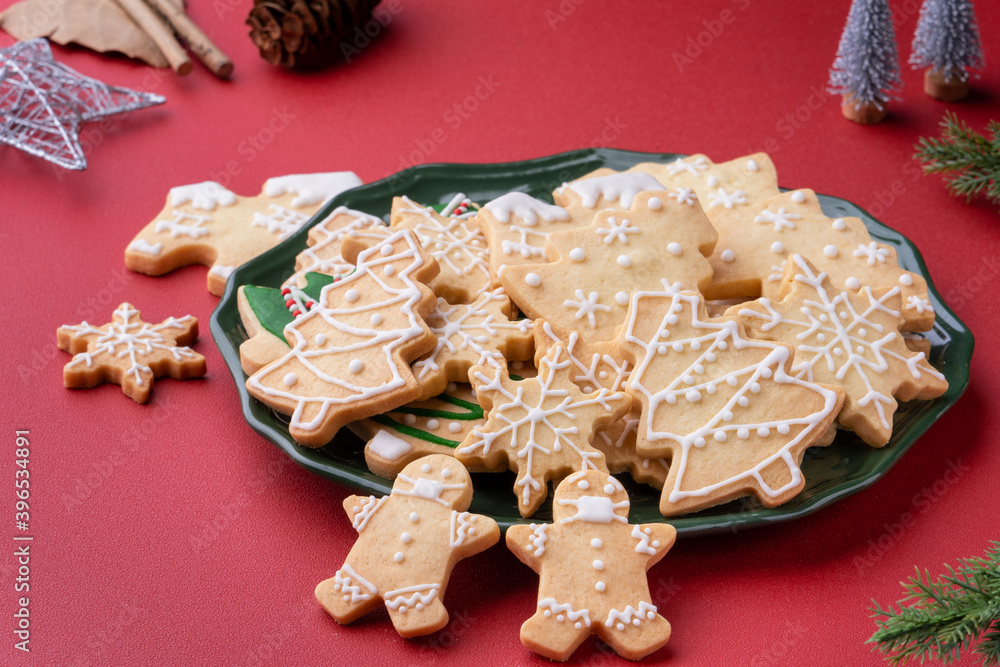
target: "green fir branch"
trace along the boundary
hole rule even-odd
[[[875,621],[877,630],[868,641],[893,665],[900,665],[915,659],[922,663],[928,659],[935,659],[947,664],[960,659],[971,647],[983,665],[1000,665],[1000,542],[992,542],[985,556],[959,559],[957,569],[946,564],[947,573],[934,580],[926,569],[923,573],[917,567],[915,576],[901,583],[906,596],[894,605],[883,606],[874,600],[869,614]]]
[[[920,137],[915,147],[915,158],[921,161],[925,173],[944,173],[946,182],[953,195],[966,197],[967,202],[977,195],[985,195],[988,200],[1000,204],[1000,123],[994,120],[989,121],[987,128],[989,138],[973,130],[949,110],[941,121],[941,139]]]

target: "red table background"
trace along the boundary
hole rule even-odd
[[[904,88],[888,122],[871,128],[850,124],[824,89],[849,4],[736,0],[672,3],[560,0],[488,2],[384,0],[388,26],[346,66],[311,74],[292,74],[262,62],[247,35],[248,0],[191,1],[190,14],[235,61],[233,80],[220,82],[199,66],[186,79],[119,58],[54,45],[56,58],[88,76],[165,95],[167,104],[83,129],[89,170],[73,174],[6,147],[0,147],[0,241],[6,297],[0,314],[7,355],[1,399],[4,432],[0,458],[0,565],[0,664],[89,665],[496,663],[546,664],[519,644],[518,626],[534,612],[537,577],[500,546],[458,564],[446,597],[453,621],[442,633],[411,641],[397,637],[383,611],[341,628],[314,602],[313,587],[338,569],[355,535],[340,506],[347,489],[300,469],[244,424],[234,383],[207,330],[216,299],[205,291],[205,267],[190,267],[156,279],[123,268],[123,248],[159,210],[170,186],[215,178],[243,195],[256,193],[267,176],[351,168],[368,183],[414,163],[512,161],[590,146],[706,154],[720,161],[758,150],[770,151],[785,187],[808,187],[856,202],[918,244],[939,291],[978,337],[969,391],[876,485],[801,521],[682,541],[649,573],[654,601],[675,628],[669,645],[649,659],[677,665],[879,664],[864,642],[875,628],[866,611],[871,599],[894,602],[914,565],[936,572],[959,556],[978,555],[999,535],[1000,405],[992,393],[1000,382],[1000,336],[993,327],[1000,304],[1000,219],[996,205],[952,199],[937,176],[922,176],[911,157],[917,136],[935,134],[943,112],[951,107],[978,129],[1000,114],[1000,6],[986,0],[976,3],[989,66],[963,104],[945,105],[923,95],[922,72],[903,69]],[[150,320],[192,313],[203,322],[196,348],[209,361],[206,379],[157,382],[148,405],[136,405],[112,385],[77,392],[62,388],[61,369],[70,356],[57,350],[54,331],[61,324],[108,321],[112,308],[127,299]],[[30,429],[30,655],[14,649],[15,563],[15,429]],[[901,60],[908,58],[918,7],[916,0],[893,1]],[[574,655],[574,664],[601,664],[619,660],[593,639]]]

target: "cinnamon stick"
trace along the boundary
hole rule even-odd
[[[148,4],[160,12],[166,19],[175,31],[202,62],[217,76],[221,78],[226,78],[230,76],[233,70],[233,63],[189,17],[175,3],[168,0],[146,0]]]
[[[115,0],[122,9],[150,38],[162,52],[173,70],[182,76],[190,73],[192,69],[192,63],[186,51],[175,38],[171,29],[153,9],[142,0]]]

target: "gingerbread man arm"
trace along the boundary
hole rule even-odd
[[[388,497],[378,498],[374,496],[361,496],[353,495],[345,498],[343,502],[344,509],[352,523],[353,527],[359,532],[363,529],[371,515],[378,510]]]
[[[676,530],[672,525],[663,523],[653,523],[635,525],[632,530],[632,537],[637,540],[635,548],[637,553],[647,555],[649,559],[646,566],[647,570],[660,561],[674,544],[676,537]]]
[[[522,562],[536,572],[541,572],[541,558],[544,553],[544,545],[548,538],[545,532],[553,527],[549,524],[531,525],[518,524],[510,527],[506,533],[506,543],[509,550]]]
[[[459,551],[460,557],[464,558],[482,552],[495,544],[499,541],[500,533],[498,525],[494,520],[486,516],[464,512],[453,511],[450,536],[451,548]]]

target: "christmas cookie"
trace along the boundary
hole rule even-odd
[[[577,221],[576,226],[587,225],[598,211],[607,210],[628,211],[632,206],[634,198],[641,192],[652,191],[660,192],[661,197],[666,195],[666,187],[652,175],[638,171],[618,173],[608,168],[601,168],[574,181],[562,185],[553,192],[554,202],[567,211],[572,219]]]
[[[593,215],[593,211],[583,220],[572,220],[568,211],[562,207],[553,205],[521,192],[511,192],[487,203],[479,210],[476,220],[488,242],[489,248],[489,268],[492,284],[499,285],[503,269],[509,265],[541,263],[545,261],[545,241],[551,232],[569,229],[588,224]]]
[[[618,327],[625,319],[630,295],[637,290],[656,288],[664,277],[689,289],[705,288],[711,278],[711,268],[706,258],[711,253],[718,235],[696,202],[669,198],[663,191],[645,191],[630,197],[628,211],[601,210],[587,227],[552,233],[547,240],[546,251],[549,262],[543,264],[508,266],[500,279],[506,292],[530,318],[546,318],[557,335],[564,338],[575,330],[588,342],[613,340]]]
[[[488,413],[487,423],[473,430],[456,451],[456,457],[471,465],[494,469],[504,463],[518,475],[514,487],[521,517],[531,516],[547,497],[549,479],[559,479],[575,471],[593,469],[607,471],[603,454],[591,446],[594,432],[606,427],[627,412],[631,402],[627,394],[612,392],[602,386],[584,394],[572,381],[573,369],[562,345],[556,345],[539,361],[537,378],[513,381],[505,370],[486,366],[476,366],[468,373],[479,403]]]
[[[191,316],[179,318],[170,317],[159,324],[153,325],[143,321],[138,310],[128,303],[123,303],[113,312],[111,323],[96,327],[86,322],[60,327],[57,332],[59,348],[75,356],[64,368],[64,384],[70,388],[85,388],[108,382],[121,385],[123,392],[138,403],[144,403],[148,400],[154,378],[165,376],[180,379],[203,376],[206,371],[205,358],[188,347],[198,336],[197,319]]]
[[[719,241],[710,259],[715,274],[706,294],[707,298],[763,296],[773,300],[780,298],[781,278],[787,258],[796,253],[805,257],[819,270],[827,273],[833,283],[856,290],[861,284],[876,287],[899,287],[903,301],[904,331],[927,331],[933,326],[934,312],[928,300],[927,283],[921,275],[899,268],[895,248],[872,240],[863,222],[858,218],[830,218],[824,214],[816,194],[812,190],[804,189],[787,192],[742,209],[739,215],[726,216],[712,220],[719,232]]]
[[[426,399],[437,395],[445,390],[449,382],[464,382],[468,380],[468,371],[472,366],[487,365],[499,369],[504,367],[506,360],[522,361],[531,359],[533,344],[532,321],[525,319],[510,321],[512,305],[501,288],[479,294],[474,303],[467,305],[453,305],[438,297],[436,308],[425,320],[437,339],[436,347],[413,363],[413,372],[421,386],[421,398]]]
[[[344,237],[349,231],[385,227],[381,219],[363,212],[338,206],[330,215],[309,230],[307,242],[308,247],[297,255],[294,274],[283,282],[285,287],[296,286],[303,287],[306,274],[312,272],[333,275],[342,275],[350,272],[355,267],[341,257],[341,245]]]
[[[900,287],[874,288],[867,286],[844,290],[834,286],[827,274],[818,270],[800,255],[792,255],[785,268],[781,301],[765,298],[733,308],[728,313],[738,316],[752,337],[778,341],[794,347],[794,361],[789,372],[796,378],[841,386],[847,395],[837,421],[874,447],[884,446],[890,438],[897,400],[932,399],[944,393],[948,385],[943,375],[930,366],[922,352],[914,352],[909,349],[900,331],[904,306]]]
[[[786,346],[747,338],[737,320],[729,318],[708,319],[701,296],[665,283],[659,292],[636,292],[617,342],[623,355],[634,365],[625,388],[643,407],[637,435],[637,451],[648,457],[667,457],[671,461],[660,504],[661,514],[672,516],[704,509],[752,493],[768,508],[794,497],[806,484],[799,467],[805,449],[818,443],[836,417],[845,397],[840,387],[823,386],[788,375],[792,351]]]
[[[441,267],[441,272],[430,285],[435,294],[451,303],[469,303],[491,287],[488,258],[489,252],[486,239],[475,222],[468,217],[443,215],[430,208],[418,204],[406,197],[396,197],[393,201],[390,223],[392,230],[403,229],[412,230],[426,249]]]
[[[390,495],[383,498],[348,496],[343,505],[358,534],[358,539],[351,549],[344,563],[332,578],[320,583],[315,592],[317,600],[339,623],[348,624],[384,603],[394,628],[403,637],[421,636],[437,631],[448,623],[448,615],[443,599],[451,571],[458,561],[483,551],[499,542],[499,527],[490,517],[467,513],[473,494],[471,479],[465,468],[452,457],[432,455],[414,461],[405,467],[395,480]]]
[[[614,477],[600,471],[588,470],[570,475],[559,484],[554,495],[552,524],[514,525],[507,530],[506,543],[511,552],[540,575],[536,612],[521,626],[520,639],[526,647],[552,660],[565,661],[590,634],[595,634],[624,658],[638,660],[664,646],[670,638],[671,626],[652,602],[646,572],[665,555],[675,541],[676,530],[667,523],[628,524],[629,500],[626,491]]]
[[[290,415],[289,433],[299,444],[312,447],[324,446],[344,424],[390,410],[417,398],[421,389],[411,373],[409,363],[433,347],[436,339],[423,320],[435,306],[435,297],[426,284],[437,275],[437,263],[427,254],[411,232],[402,229],[384,238],[378,230],[354,230],[346,236],[341,250],[346,260],[358,264],[354,272],[322,288],[317,304],[283,328],[284,335],[294,342],[288,352],[247,378],[248,393],[279,412]]]
[[[614,342],[589,343],[582,341],[576,332],[571,332],[566,341],[560,340],[546,320],[537,320],[535,328],[535,354],[538,361],[555,345],[563,345],[573,370],[572,378],[575,384],[585,392],[592,392],[597,387],[604,387],[613,392],[622,391],[629,374],[630,364],[621,358]],[[604,453],[607,466],[612,473],[627,472],[638,482],[649,484],[659,489],[663,486],[669,467],[669,461],[665,459],[651,459],[640,456],[635,450],[636,432],[640,413],[639,404],[634,401],[631,410],[618,420],[596,433],[592,443],[593,447]]]
[[[324,174],[295,175],[269,179],[258,197],[241,197],[217,183],[210,181],[172,188],[164,208],[130,243],[125,252],[126,267],[134,271],[151,275],[161,275],[188,264],[202,264],[211,266],[208,276],[208,290],[215,295],[223,295],[227,278],[235,268],[283,241],[296,231],[330,198],[347,189],[362,184],[352,172],[335,172]]]

